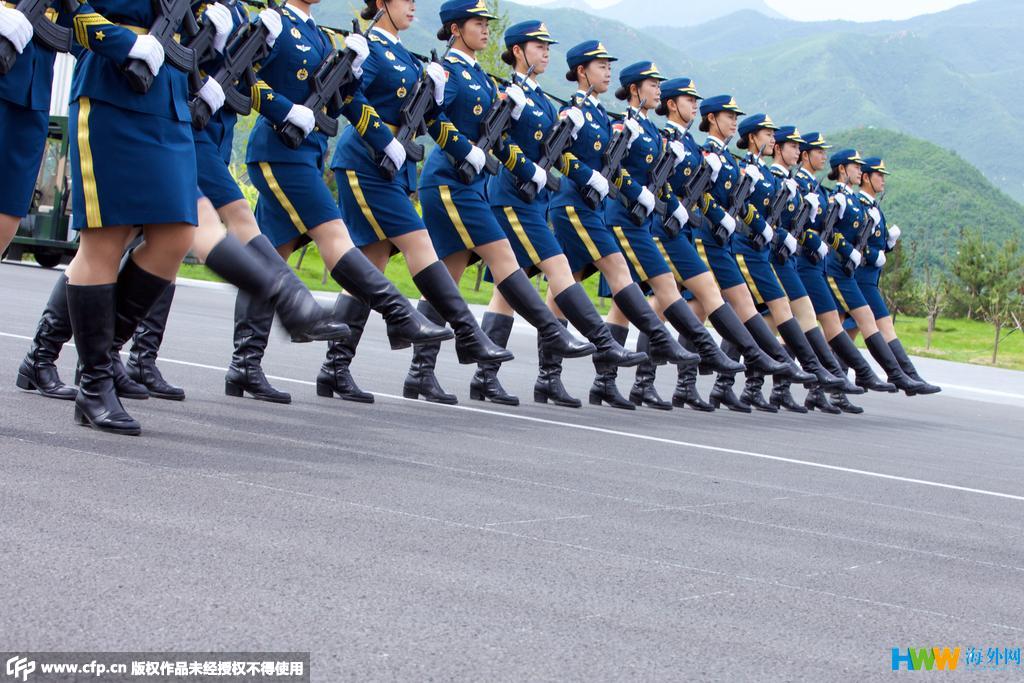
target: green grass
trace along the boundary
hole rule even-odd
[[[338,292],[342,288],[328,276],[324,282],[324,265],[315,246],[310,245],[298,271],[299,276],[311,290]],[[483,271],[475,264],[468,268],[460,283],[460,291],[467,302],[486,305],[490,300],[494,285],[477,276]],[[398,288],[402,293],[411,298],[417,298],[421,295],[412,280],[403,256],[397,255],[391,259],[385,272],[387,276]],[[203,265],[182,264],[179,276],[198,280],[223,281]],[[606,313],[610,304],[610,300],[599,300],[597,296],[599,278],[590,278],[583,284],[592,299],[598,302],[598,308],[602,314]],[[538,286],[542,296],[546,295],[547,283],[542,279],[534,281]],[[300,253],[298,252],[288,259],[293,268],[298,264]]]
[[[915,355],[965,363],[992,366],[991,359],[994,337],[994,328],[990,323],[972,320],[939,318],[933,336],[931,349],[925,349],[927,322],[925,318],[902,316],[896,318],[896,331],[908,352]],[[1009,334],[1010,330],[1003,328],[996,367],[1018,370],[1024,370],[1024,334],[1018,331]]]

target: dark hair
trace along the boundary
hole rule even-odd
[[[709,133],[710,131],[710,119],[711,113],[703,115],[699,124],[698,128],[700,132]]]
[[[440,28],[437,33],[438,40],[445,42],[449,41],[452,37],[453,34],[451,30],[452,24],[457,25],[461,30],[469,20],[469,17],[450,22]]]
[[[656,107],[655,112],[658,116],[666,117],[669,115],[668,102],[673,101],[673,102],[679,100],[677,99],[684,96],[682,95],[677,95],[677,96],[661,100],[658,106]]]
[[[516,62],[515,56],[513,52],[513,47],[509,47],[501,54],[500,58],[502,62],[510,66],[515,66]]]
[[[744,136],[738,140],[736,144],[738,148],[743,149],[747,149],[749,146],[749,136]]]
[[[377,0],[365,0],[366,6],[360,11],[360,18],[368,21],[373,19],[377,12],[376,4]]]
[[[585,63],[569,69],[566,74],[566,80],[574,83],[578,82],[579,78],[579,74],[578,70],[582,67],[584,68],[590,63]]]
[[[839,175],[838,171],[838,167],[836,167],[831,169],[827,176],[828,179],[832,181],[838,181]]]

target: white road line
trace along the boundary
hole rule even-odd
[[[650,442],[727,454],[880,479],[1023,502],[1024,496],[884,473],[755,452],[673,439],[531,416],[495,411],[468,406],[436,404],[385,393],[374,392],[379,396],[405,402],[410,402],[422,407],[455,410],[596,433]],[[162,362],[173,363],[198,368],[225,372],[226,368],[217,366],[161,357]],[[314,382],[278,376],[266,375],[269,379],[309,386],[314,386]],[[31,337],[0,332],[0,336],[29,340]]]

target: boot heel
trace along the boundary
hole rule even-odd
[[[470,390],[470,396],[471,400],[475,400],[479,401],[484,402],[486,401],[486,397],[483,391],[477,388],[471,387]]]
[[[403,397],[407,399],[418,400],[420,396],[420,393],[416,389],[407,387],[403,387]]]
[[[548,394],[535,390],[534,393],[534,402],[540,403],[547,404],[549,400]]]
[[[643,396],[636,396],[631,394],[628,399],[635,405],[639,407],[643,406]]]
[[[600,406],[603,402],[601,395],[590,392],[589,395],[589,403],[592,405]]]
[[[30,391],[36,390],[36,386],[29,378],[24,375],[19,371],[19,372],[16,378],[16,386],[20,389]]]
[[[810,412],[814,412],[815,408],[815,404],[814,403],[807,400],[806,399],[804,405],[808,410]]]
[[[718,397],[712,396],[709,399],[709,403],[712,407],[719,410],[722,404],[721,401]]]
[[[333,398],[334,394],[333,388],[327,383],[318,381],[316,384],[316,390],[317,396],[322,397],[329,398]]]
[[[74,412],[74,422],[79,425],[89,426],[89,422],[80,408],[76,405]]]
[[[240,384],[230,381],[225,381],[225,395],[233,397],[244,397],[244,388]]]
[[[413,344],[405,340],[401,339],[390,340],[390,346],[391,350],[402,350],[408,348]]]

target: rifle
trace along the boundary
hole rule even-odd
[[[512,101],[507,97],[497,97],[480,123],[480,133],[475,145],[485,152],[485,163],[484,170],[491,175],[497,175],[501,166],[500,162],[493,154],[491,150],[498,144],[507,132],[511,123],[511,117],[514,106]],[[474,167],[469,161],[464,159],[456,164],[456,169],[462,182],[466,184],[472,183],[478,175]],[[529,79],[535,71],[535,67],[531,65],[524,79]],[[513,74],[513,84],[515,84],[515,74]]]
[[[646,187],[656,197],[654,209],[651,214],[656,214],[662,218],[662,226],[669,238],[676,239],[682,227],[676,217],[667,215],[668,203],[657,198],[657,197],[668,182],[679,161],[668,144],[649,173],[649,181]],[[630,210],[630,218],[635,225],[642,225],[647,215],[645,210],[637,202]]]
[[[573,124],[571,120],[566,116],[550,129],[541,146],[541,157],[535,164],[548,173],[547,189],[555,193],[560,189],[561,183],[559,178],[550,174],[550,170],[559,162],[572,143]],[[532,202],[536,197],[538,190],[532,182],[513,177],[518,195],[523,201]],[[594,89],[592,85],[582,98],[583,102],[590,96]],[[571,106],[578,106],[580,99],[575,95],[571,101]]]
[[[789,191],[784,183],[773,198],[770,206],[768,222],[777,230],[777,237],[784,232],[799,240],[803,228],[799,229],[795,227],[804,225],[809,217],[810,205],[803,201],[791,223],[791,229],[787,230],[780,227],[782,215],[789,202]],[[789,256],[788,251],[784,246],[784,238],[776,240],[774,254],[779,263],[785,263]],[[787,179],[792,180],[795,172],[790,168]]]
[[[730,202],[726,212],[736,221],[738,225],[743,224],[745,228],[744,233],[750,240],[753,247],[759,251],[765,248],[766,244],[763,235],[754,233],[739,217],[740,212],[753,192],[754,184],[752,177],[744,172],[741,179],[730,196]],[[759,162],[766,144],[761,146],[756,156],[748,154],[748,163],[755,163]]]
[[[835,227],[839,219],[839,214],[840,208],[838,202],[834,201],[829,202],[828,209],[825,214],[822,223],[822,228],[820,234],[820,239],[825,243],[830,245],[834,233]],[[818,263],[820,260],[816,252],[808,256],[813,263]]]
[[[314,113],[316,129],[331,138],[338,133],[338,120],[328,115],[327,108],[340,109],[343,105],[342,89],[357,79],[352,70],[357,53],[347,48],[343,50],[334,50],[318,67],[313,78],[313,91],[302,104]],[[289,121],[278,127],[277,132],[282,141],[291,149],[299,149],[306,137],[301,128]],[[386,11],[381,8],[367,26],[367,31],[372,28]],[[353,19],[353,34],[360,34],[358,21]]]
[[[619,174],[623,160],[628,152],[629,146],[629,133],[624,125],[623,128],[616,132],[604,154],[602,167],[599,172],[609,184],[609,196],[613,198],[619,198],[620,194],[613,181],[614,177]],[[585,204],[591,209],[595,209],[600,205],[601,199],[597,191],[593,187],[585,186],[579,190]],[[633,112],[630,108],[626,115],[625,120],[633,119]],[[639,109],[645,106],[647,100],[642,100]]]
[[[413,94],[405,102],[399,113],[399,126],[394,136],[405,149],[408,160],[419,162],[424,158],[425,151],[423,146],[415,142],[415,138],[427,133],[426,116],[436,105],[433,82],[424,70]],[[394,179],[398,172],[397,166],[384,153],[376,152],[376,162],[381,175],[389,181]],[[448,56],[456,39],[454,35],[448,42],[442,57],[438,58],[436,50],[431,51],[431,62],[439,63]]]
[[[50,4],[50,0],[21,0],[16,7],[33,26],[34,36],[44,45],[56,51],[69,52],[71,48],[73,35],[70,29],[57,25],[46,16],[46,12]],[[6,75],[11,69],[18,56],[13,44],[5,38],[0,37],[0,75]]]
[[[270,49],[266,42],[268,31],[261,21],[244,23],[236,30],[225,48],[223,63],[212,77],[221,85],[226,97],[225,105],[239,115],[246,115],[251,111],[252,103],[251,96],[239,90],[237,86],[244,79],[245,84],[250,88],[256,81],[253,65],[265,57]],[[193,97],[189,104],[192,117],[192,125],[195,130],[201,130],[205,128],[213,114],[208,104],[198,97]],[[269,0],[268,7],[279,11],[279,5],[273,0]]]
[[[199,32],[199,26],[191,10],[190,0],[152,0],[156,13],[156,19],[148,33],[158,40],[164,49],[166,61],[173,66],[186,73],[192,72],[196,67],[196,58],[193,50],[178,43],[174,38],[180,25],[185,35],[196,36]],[[143,60],[129,59],[122,69],[132,90],[139,94],[146,94],[156,78]]]
[[[858,233],[855,248],[863,255],[866,251],[868,242],[872,233],[877,226],[877,222],[869,215]],[[852,260],[846,259],[843,265],[844,272],[848,277],[852,277],[857,267]],[[881,197],[875,202],[880,209]]]

